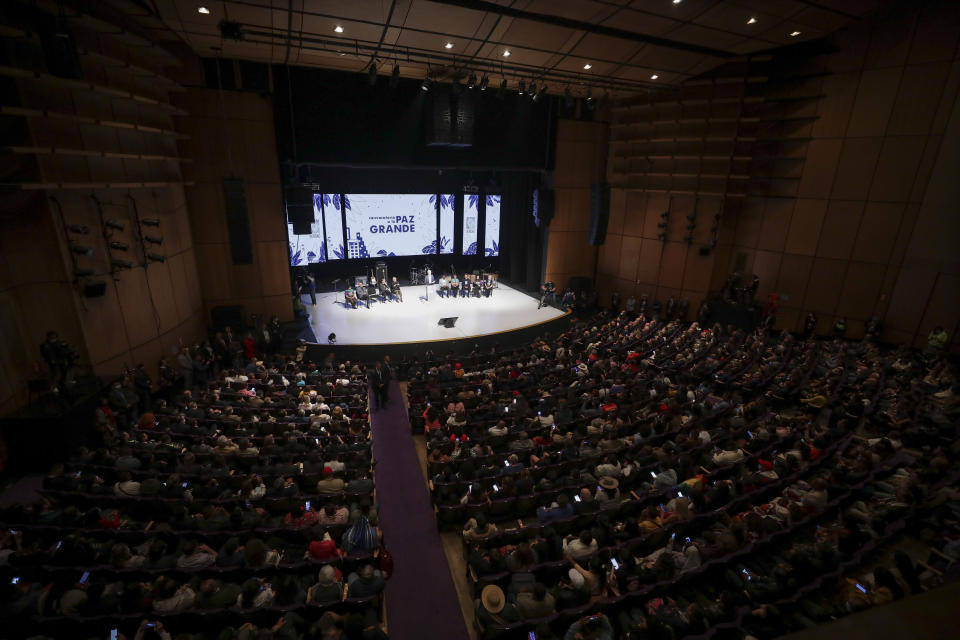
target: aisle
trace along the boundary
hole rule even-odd
[[[386,591],[387,624],[390,640],[420,640],[426,638],[442,638],[446,640],[468,640],[468,634],[437,528],[427,488],[424,482],[411,433],[411,428],[396,380],[391,380],[390,403],[385,409],[371,414],[377,497],[380,523],[387,548],[394,557],[394,574],[388,583]]]

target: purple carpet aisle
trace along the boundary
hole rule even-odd
[[[399,384],[394,380],[391,384],[389,405],[381,411],[372,413],[373,449],[380,523],[387,548],[394,557],[394,573],[387,586],[386,593],[388,632],[391,640],[424,640],[428,639],[465,640],[469,638],[450,571],[437,529],[430,500],[411,435],[411,427],[401,398]]]

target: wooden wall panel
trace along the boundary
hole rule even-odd
[[[891,136],[885,138],[875,170],[869,196],[870,200],[893,202],[903,202],[908,201],[926,141],[926,136]]]
[[[852,256],[853,260],[884,264],[890,259],[905,207],[903,203],[889,202],[870,202],[866,205],[855,241]]]
[[[852,200],[865,200],[868,194],[877,160],[881,149],[883,140],[879,137],[848,137],[844,140],[843,147],[830,194],[833,199]]]
[[[826,212],[828,201],[824,199],[798,199],[795,204],[785,245],[785,250],[789,253],[807,255],[815,255],[817,246]]]
[[[843,141],[839,139],[813,139],[807,147],[807,158],[804,164],[803,174],[798,189],[798,196],[804,198],[828,198],[843,147]]]
[[[822,227],[817,252],[817,256],[841,259],[849,259],[860,223],[865,203],[860,201],[832,200],[828,206]]]

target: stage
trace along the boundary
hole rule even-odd
[[[403,302],[375,302],[370,310],[362,305],[355,309],[345,306],[343,292],[317,294],[317,306],[310,306],[309,296],[303,297],[309,316],[309,322],[320,344],[326,343],[329,333],[336,333],[338,345],[379,345],[424,342],[434,342],[486,336],[522,329],[549,322],[564,315],[564,311],[546,306],[537,310],[537,299],[501,283],[490,298],[442,298],[437,295],[437,286],[402,286]],[[440,319],[457,316],[453,329],[438,325]]]

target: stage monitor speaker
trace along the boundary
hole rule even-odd
[[[253,264],[253,250],[246,196],[245,191],[245,183],[243,178],[225,177],[222,181],[222,186],[229,239],[233,264]]]
[[[98,281],[96,282],[91,282],[84,285],[83,290],[83,296],[89,298],[105,296],[106,284],[104,281]]]
[[[473,92],[465,92],[458,97],[455,117],[452,124],[453,132],[451,146],[458,147],[470,147],[473,145],[475,114],[475,104]]]
[[[212,323],[215,329],[222,329],[228,325],[232,329],[241,330],[244,326],[244,321],[243,319],[244,313],[242,305],[228,305],[215,307],[211,309],[211,317]]]
[[[378,282],[386,281],[389,282],[388,271],[386,263],[381,261],[375,262],[375,276]]]
[[[590,223],[588,233],[588,243],[595,246],[604,244],[609,220],[610,194],[610,188],[608,184],[603,183],[591,184],[590,215]]]
[[[458,317],[448,317],[446,318],[441,318],[438,322],[438,326],[442,326],[446,328],[454,328],[455,323]]]

